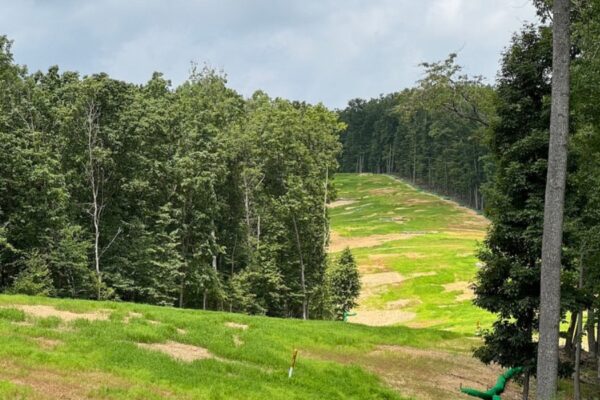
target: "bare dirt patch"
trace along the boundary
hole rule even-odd
[[[38,345],[42,348],[47,350],[51,350],[60,345],[64,343],[63,342],[59,340],[46,338],[44,337],[36,337],[38,338],[34,338],[34,339]]]
[[[417,299],[397,299],[399,300],[392,301],[385,304],[386,309],[391,310],[395,310],[400,309],[406,307],[410,305],[414,305],[420,303],[421,303],[421,301]]]
[[[474,294],[473,290],[470,286],[470,282],[459,281],[443,285],[445,292],[461,292],[461,294],[456,297],[456,301],[463,301],[470,300],[474,298]]]
[[[403,240],[409,239],[423,234],[419,233],[409,233],[387,234],[379,234],[362,237],[347,237],[339,235],[336,231],[332,232],[330,237],[329,252],[339,252],[347,247],[351,248],[372,247],[380,245],[390,241]]]
[[[416,316],[415,312],[411,312],[396,310],[361,310],[359,309],[356,316],[350,317],[349,322],[373,326],[386,326],[393,325],[409,321],[415,318]]]
[[[397,193],[397,189],[392,187],[387,187],[389,188],[381,188],[369,190],[369,194],[374,195],[386,195],[393,194]]]
[[[175,359],[186,362],[191,362],[197,360],[215,358],[214,355],[204,348],[172,341],[168,341],[164,343],[154,343],[150,344],[146,343],[136,343],[139,347],[153,351],[156,351],[164,353]]]
[[[140,313],[136,312],[130,312],[124,317],[123,321],[125,324],[129,324],[132,319],[138,319],[143,317],[144,316]]]
[[[226,326],[230,328],[243,330],[247,330],[249,327],[248,325],[239,323],[231,322],[226,322],[225,325]]]
[[[433,276],[437,274],[438,273],[434,271],[430,271],[428,272],[420,272],[414,273],[409,275],[408,278],[417,278],[427,276]]]
[[[240,335],[234,335],[233,338],[233,342],[235,347],[240,347],[244,345],[245,344],[243,340],[238,336]]]
[[[41,318],[56,317],[68,322],[79,319],[84,319],[92,321],[101,320],[106,320],[110,317],[110,312],[106,310],[96,311],[98,312],[77,313],[63,310],[59,310],[51,306],[39,305],[13,305],[12,307],[22,310],[27,314],[36,317]]]
[[[400,273],[389,271],[391,272],[385,272],[369,274],[366,274],[361,277],[361,282],[364,287],[368,287],[384,285],[395,284],[399,283],[406,279]]]
[[[356,200],[353,200],[339,199],[328,204],[327,207],[330,208],[334,208],[347,206],[352,204],[356,202]]]

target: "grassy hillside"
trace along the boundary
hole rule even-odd
[[[339,200],[332,205],[332,252],[350,245],[360,264],[364,288],[356,321],[378,326],[329,321],[301,321],[112,302],[101,302],[0,295],[0,399],[342,399],[468,399],[457,392],[460,384],[485,389],[493,384],[501,369],[483,365],[471,357],[471,349],[481,340],[473,335],[478,321],[485,326],[492,317],[471,305],[468,284],[477,269],[474,253],[478,241],[483,238],[486,222],[483,218],[455,204],[415,189],[390,177],[370,175],[341,175],[336,178]],[[294,377],[288,380],[287,371],[293,349],[300,350]],[[518,400],[519,387],[513,383],[503,400]]]
[[[332,219],[332,238],[331,251],[338,251],[349,245],[357,259],[363,278],[364,291],[355,321],[377,325],[398,323],[414,327],[432,327],[473,334],[477,329],[477,325],[486,326],[492,321],[492,316],[471,304],[472,292],[469,286],[477,270],[476,245],[484,238],[487,221],[472,211],[428,193],[420,191],[405,183],[388,176],[364,174],[339,174],[336,179],[339,200],[333,204],[330,211]]]
[[[371,359],[372,364],[381,356],[376,353],[385,347],[401,349],[408,345],[415,351],[427,348],[432,343],[454,351],[464,349],[468,339],[456,333],[433,330],[416,330],[403,327],[378,328],[334,322],[287,320],[213,312],[206,312],[122,303],[65,300],[3,295],[0,299],[0,398],[5,399],[164,399],[228,399],[232,398],[247,399],[400,399],[405,398],[385,385],[372,368],[352,365],[352,360]],[[293,348],[300,350],[296,372],[291,380],[286,377]],[[183,360],[176,358],[197,356],[197,360]],[[162,348],[153,348],[151,344],[163,344]]]

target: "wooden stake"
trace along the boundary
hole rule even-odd
[[[298,349],[294,349],[291,362],[291,365],[288,372],[288,378],[292,378],[293,372],[295,366],[298,353]]]

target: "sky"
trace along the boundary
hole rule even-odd
[[[0,32],[14,41],[13,52],[17,63],[27,65],[30,71],[45,70],[52,65],[86,74],[105,72],[117,79],[140,83],[148,81],[154,71],[160,71],[177,86],[189,76],[191,63],[205,64],[225,72],[230,86],[247,97],[260,88],[272,96],[317,103],[322,102],[330,108],[342,108],[353,98],[369,98],[410,87],[422,76],[421,62],[442,60],[451,52],[458,52],[458,62],[468,74],[484,75],[490,84],[494,82],[502,51],[509,44],[511,36],[526,22],[536,22],[535,11],[529,0],[95,0],[0,0]]]

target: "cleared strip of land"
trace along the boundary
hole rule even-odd
[[[413,327],[432,327],[474,334],[479,326],[484,326],[491,322],[491,315],[471,305],[472,291],[470,287],[477,269],[476,253],[478,242],[484,238],[488,223],[484,217],[453,202],[419,190],[406,183],[389,176],[368,174],[340,174],[335,178],[338,199],[330,209],[332,231],[329,251],[334,253],[350,246],[358,262],[363,283],[363,292],[360,298],[356,316],[350,321],[376,326],[401,324]]]

